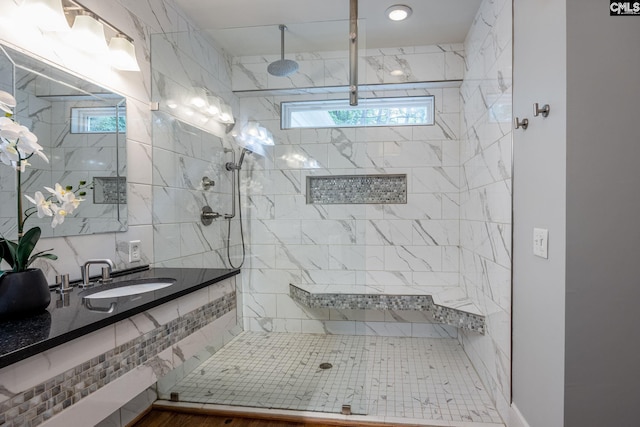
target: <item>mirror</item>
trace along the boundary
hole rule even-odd
[[[30,164],[22,175],[22,192],[32,197],[36,191],[41,191],[46,197],[49,193],[43,187],[54,187],[56,183],[76,189],[81,181],[86,181],[87,188],[84,202],[56,228],[51,228],[51,217],[37,218],[36,214],[27,219],[26,228],[40,226],[43,237],[80,235],[122,231],[127,229],[126,162],[126,109],[124,97],[52,66],[25,53],[0,45],[0,89],[13,94],[17,102],[13,118],[28,128],[37,136],[49,163],[35,155],[29,160]],[[0,163],[0,234],[7,238],[15,238],[17,234],[16,203],[16,174],[13,168]],[[23,210],[34,205],[23,199]]]

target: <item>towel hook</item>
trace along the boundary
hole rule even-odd
[[[534,103],[534,116],[536,117],[539,115],[543,115],[541,116],[545,118],[549,116],[550,108],[549,104],[546,104],[540,108],[538,103]]]
[[[517,129],[521,128],[524,130],[526,130],[528,128],[529,122],[527,118],[525,118],[520,121],[521,120],[517,117],[515,117],[515,129]]]

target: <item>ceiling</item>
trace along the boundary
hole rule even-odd
[[[349,13],[350,0],[175,0],[185,13],[202,29],[210,33],[219,45],[234,56],[280,54],[280,39],[279,24],[287,24],[286,53],[326,51],[342,51],[348,49]],[[463,42],[482,0],[359,0],[359,48],[372,49],[394,47],[421,46],[434,44]],[[384,12],[389,6],[400,3],[413,8],[413,13],[405,22],[395,22],[387,19]]]

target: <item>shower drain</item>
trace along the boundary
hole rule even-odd
[[[319,366],[319,368],[324,370],[332,368],[332,364],[330,363],[324,362],[326,363],[321,363]]]

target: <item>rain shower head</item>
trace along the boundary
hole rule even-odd
[[[270,64],[267,69],[268,73],[274,76],[281,77],[285,77],[297,72],[299,66],[297,62],[292,60],[286,59],[284,58],[285,44],[284,40],[285,38],[284,33],[287,28],[286,26],[281,24],[279,28],[281,32],[281,59],[275,61]]]

